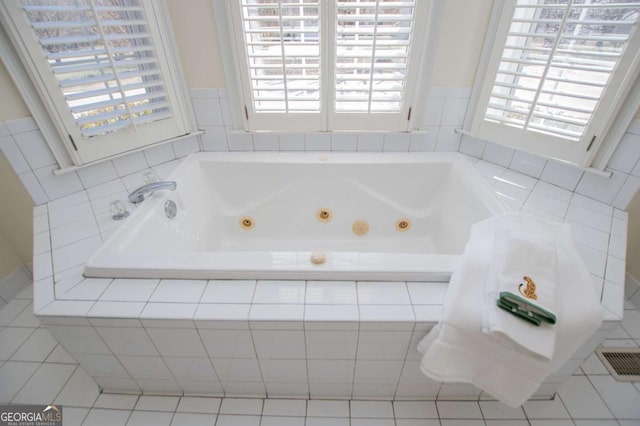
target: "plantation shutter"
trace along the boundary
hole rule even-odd
[[[371,113],[400,114],[403,110],[403,102],[407,81],[410,49],[413,37],[415,9],[415,1],[367,1],[357,2],[345,0],[336,0],[336,40],[334,68],[335,100],[335,113]],[[353,120],[358,114],[345,115],[346,120]],[[384,116],[379,116],[377,120],[387,121]]]
[[[410,72],[410,65],[417,67],[419,58],[410,61],[412,43],[424,41],[425,34],[416,34],[417,1],[359,0],[335,0],[324,2],[316,0],[236,0],[237,7],[231,7],[238,51],[246,53],[239,61],[245,90],[246,114],[249,130],[292,130],[347,130],[354,129],[407,130],[410,102],[409,89],[415,78]],[[423,21],[426,21],[426,4],[424,4]]]
[[[13,14],[16,25],[34,63],[45,89],[50,95],[72,143],[83,163],[186,133],[180,111],[176,111],[176,89],[167,78],[169,66],[157,44],[160,37],[154,12],[145,0],[22,0],[13,4],[22,12]]]
[[[496,38],[501,42],[494,50],[487,75],[488,84],[483,88],[472,133],[480,137],[570,161],[583,164],[594,141],[605,129],[610,117],[616,110],[615,102],[623,96],[623,89],[633,78],[632,72],[638,51],[637,21],[640,9],[640,1],[550,0],[517,0],[506,13],[501,26],[503,33]]]
[[[320,4],[318,0],[235,0],[241,2],[235,22],[240,28],[239,49],[245,53],[246,67],[242,67],[244,79],[248,87],[246,113],[252,115],[250,122],[253,129],[278,129],[282,120],[290,114],[298,129],[320,130],[321,120],[320,21]]]

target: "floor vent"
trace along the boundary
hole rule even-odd
[[[640,381],[640,348],[601,348],[596,351],[597,355],[614,378],[618,381]]]

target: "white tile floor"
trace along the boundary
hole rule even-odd
[[[100,394],[98,387],[92,380],[38,323],[31,313],[30,290],[25,290],[0,309],[0,404],[13,403],[60,404],[64,406],[64,425],[115,426],[121,425],[250,426],[490,426],[621,426],[640,425],[640,383],[621,383],[614,380],[595,355],[590,356],[579,370],[562,386],[554,400],[528,402],[522,408],[513,409],[494,401],[422,401],[416,402],[292,400],[273,400]],[[640,346],[640,312],[627,302],[622,326],[612,332],[604,344],[608,346]]]

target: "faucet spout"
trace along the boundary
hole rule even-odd
[[[133,191],[128,197],[129,201],[133,203],[138,203],[144,200],[146,196],[150,195],[160,190],[176,190],[178,184],[174,181],[163,181],[161,182],[153,182],[142,186]]]

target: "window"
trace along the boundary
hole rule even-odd
[[[636,29],[640,10],[640,0],[518,0],[506,2],[498,26],[485,77],[479,92],[478,101],[471,125],[471,133],[480,138],[575,163],[584,166],[589,164],[621,106],[637,75],[640,56],[640,35]]]
[[[189,132],[178,74],[175,63],[165,52],[171,51],[158,2],[146,0],[11,0],[2,3],[3,22],[8,22],[14,44],[62,138],[67,142],[67,150],[76,164],[83,164],[158,142],[184,135]]]
[[[415,86],[422,58],[421,46],[425,44],[429,2],[413,0],[404,1],[374,0],[234,0],[229,3],[232,35],[238,55],[239,71],[245,119],[248,130],[345,130],[360,129],[383,130],[408,130]]]

